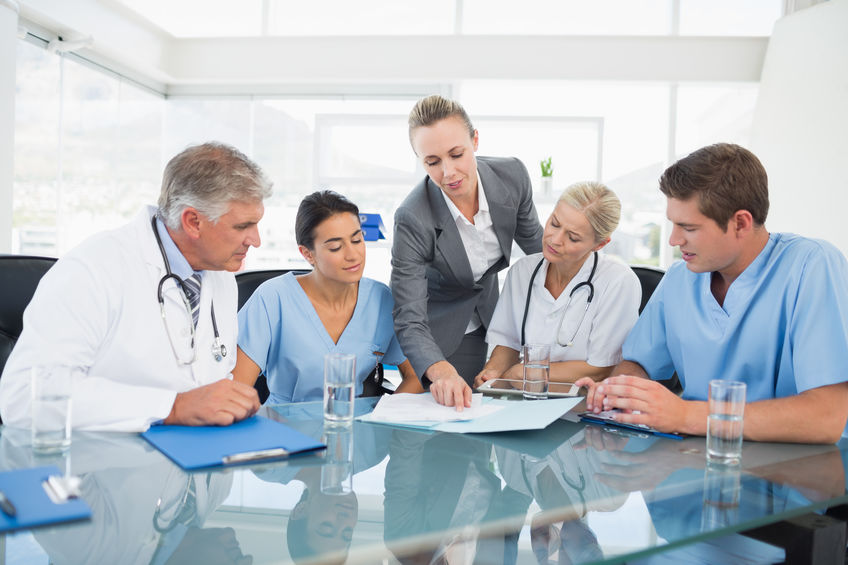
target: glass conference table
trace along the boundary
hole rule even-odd
[[[277,563],[310,562],[458,564],[626,562],[715,563],[782,561],[784,551],[738,533],[744,530],[761,539],[814,541],[815,559],[807,550],[787,549],[787,561],[843,562],[845,551],[846,458],[848,441],[832,446],[745,443],[741,468],[706,467],[703,438],[676,440],[618,431],[561,419],[544,430],[476,435],[443,434],[358,422],[351,429],[323,430],[320,402],[262,408],[265,413],[331,445],[326,453],[207,472],[185,473],[135,434],[74,433],[71,451],[63,456],[37,457],[31,453],[28,431],[0,427],[0,467],[5,470],[51,463],[82,478],[82,495],[94,511],[91,520],[0,536],[0,563]],[[357,399],[357,413],[369,412],[374,399]]]

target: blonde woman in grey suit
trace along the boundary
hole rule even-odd
[[[391,284],[395,304],[394,320],[397,337],[412,366],[438,402],[459,409],[470,406],[471,384],[484,365],[487,350],[485,334],[498,298],[497,273],[508,266],[513,240],[528,254],[540,252],[543,230],[533,203],[529,176],[523,164],[515,158],[475,157],[479,137],[462,105],[434,94],[418,101],[409,116],[409,136],[412,147],[428,175],[415,186],[395,213]]]

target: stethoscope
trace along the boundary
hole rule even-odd
[[[596,250],[593,254],[593,264],[589,275],[586,281],[580,283],[573,287],[569,294],[568,300],[563,311],[556,334],[556,342],[559,346],[564,347],[572,346],[586,315],[594,296],[594,286],[592,282],[598,263],[598,253]],[[560,335],[565,315],[576,291],[584,287],[589,291],[585,309],[571,339],[564,343],[560,342]],[[526,324],[534,281],[537,274],[544,262],[544,258],[542,258],[533,271],[528,288],[526,301],[522,320],[521,331],[521,344],[526,345],[525,332]]]
[[[172,272],[156,223],[157,216],[155,214],[150,221],[165,267],[166,273],[160,280],[157,287],[157,298],[160,308],[160,312],[173,353],[178,362],[182,364],[192,364],[196,359],[196,351],[195,342],[196,332],[193,321],[192,311],[184,281]],[[192,358],[186,362],[181,360],[177,351],[167,322],[164,303],[163,285],[171,278],[182,291],[182,299],[190,321]],[[211,350],[213,357],[217,362],[221,362],[228,352],[226,346],[221,342],[214,309],[214,302],[211,302],[211,317],[213,328],[214,338]]]
[[[557,463],[557,467],[559,467],[560,475],[568,486],[574,490],[578,495],[580,499],[582,509],[581,516],[585,515],[588,509],[585,497],[586,480],[579,462],[575,462],[576,464],[578,475],[577,481],[570,480],[565,468],[565,463],[560,456],[556,455],[554,457]],[[536,498],[535,492],[530,483],[525,466],[526,462],[535,463],[545,461],[534,458],[521,453],[521,470],[524,481],[529,493]],[[550,463],[546,466],[551,467]]]
[[[185,475],[185,484],[178,499],[173,499],[167,502],[163,501],[162,492],[157,500],[152,518],[154,530],[161,534],[170,533],[178,524],[189,525],[199,517],[198,492],[198,485],[201,485],[202,500],[206,500],[208,494],[211,487],[212,478],[211,474],[206,474],[205,492],[202,487],[203,483],[196,480],[197,475],[182,473],[176,472]],[[170,483],[171,477],[170,473],[164,487]]]
[[[182,514],[194,514],[194,510],[187,512],[189,497],[197,494],[192,492],[195,486],[193,475],[186,474],[186,481],[179,500],[177,500],[167,508],[167,512],[163,512],[163,501],[161,495],[157,500],[153,516],[153,526],[156,531],[160,533],[166,533],[174,529],[177,524],[189,522],[195,517],[192,515],[186,517]],[[163,513],[169,514],[169,517],[163,517]]]

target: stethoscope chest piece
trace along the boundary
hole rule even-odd
[[[222,342],[221,344],[220,338],[216,338],[214,343],[212,347],[212,353],[215,361],[220,362],[226,357],[228,352],[226,347]]]

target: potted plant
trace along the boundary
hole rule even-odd
[[[541,174],[542,180],[542,191],[543,195],[548,196],[552,194],[553,173],[552,157],[548,157],[540,161]]]

